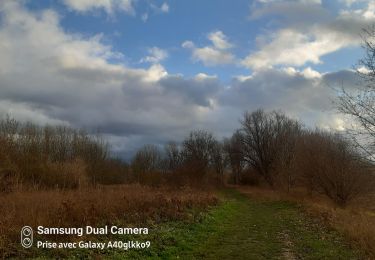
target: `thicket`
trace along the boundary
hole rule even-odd
[[[277,111],[266,112],[262,110],[257,110],[253,112],[246,112],[241,121],[241,128],[235,131],[232,137],[219,141],[209,132],[200,130],[191,132],[188,137],[179,144],[174,142],[169,143],[162,149],[154,145],[146,145],[137,152],[131,164],[132,174],[136,176],[139,183],[155,185],[165,184],[205,186],[211,184],[223,184],[226,179],[229,183],[251,185],[258,185],[263,182],[275,189],[290,190],[296,188],[303,188],[310,194],[315,192],[324,194],[339,206],[344,206],[352,200],[371,191],[375,183],[374,166],[363,158],[352,142],[339,133],[324,131],[318,129],[312,130],[304,127],[297,121]]]
[[[8,117],[0,121],[0,190],[5,193],[22,187],[44,189],[67,189],[105,184],[138,183],[153,186],[169,185],[175,187],[187,186],[204,187],[211,185],[221,185],[227,182],[236,184],[255,185],[265,182],[273,188],[288,190],[303,187],[309,193],[318,192],[324,194],[342,207],[352,200],[371,191],[374,184],[374,165],[363,158],[355,145],[341,134],[319,130],[310,130],[304,127],[297,121],[288,117],[281,112],[257,110],[253,112],[246,112],[241,121],[241,128],[235,131],[231,138],[227,138],[221,141],[217,140],[212,133],[202,130],[192,131],[181,143],[171,142],[162,147],[154,145],[146,145],[137,151],[129,165],[120,159],[114,159],[110,154],[108,145],[102,137],[64,126],[38,126],[31,123],[21,123]]]
[[[42,127],[31,123],[21,123],[9,117],[0,120],[0,191],[7,192],[21,187],[46,188],[56,188],[60,189],[73,188],[90,185],[103,184],[121,183],[125,181],[127,176],[128,168],[126,164],[119,160],[114,159],[109,156],[109,149],[107,143],[98,135],[91,135],[82,130],[78,130],[64,126],[46,126]]]

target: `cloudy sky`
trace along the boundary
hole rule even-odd
[[[0,115],[9,114],[22,121],[31,121],[41,124],[62,124],[100,131],[110,140],[114,153],[127,157],[136,149],[147,143],[162,144],[169,140],[181,140],[191,129],[206,129],[215,132],[217,137],[228,136],[239,126],[239,120],[244,111],[262,108],[267,110],[280,109],[308,125],[341,130],[345,128],[345,121],[332,110],[332,100],[335,95],[334,88],[342,85],[349,87],[354,86],[357,80],[352,68],[362,55],[360,34],[362,29],[375,24],[375,1],[369,0],[118,0],[0,0]]]

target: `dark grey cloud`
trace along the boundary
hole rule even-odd
[[[256,72],[250,77],[234,80],[229,88],[221,93],[219,98],[221,106],[232,107],[236,107],[239,111],[256,109],[260,107],[271,110],[282,110],[296,118],[301,119],[310,126],[318,126],[338,128],[342,127],[339,115],[334,112],[334,106],[333,102],[337,94],[338,86],[352,87],[353,85],[358,83],[358,78],[355,72],[350,70],[345,70],[336,72],[321,74],[310,69],[310,68],[300,71],[289,68],[290,69],[267,69]]]
[[[199,75],[193,79],[186,79],[181,76],[172,76],[166,77],[160,80],[160,84],[163,88],[166,93],[171,93],[175,95],[179,95],[184,97],[189,103],[194,103],[200,106],[208,107],[211,105],[210,100],[221,88],[220,83],[216,77],[200,76]]]
[[[290,25],[298,26],[302,24],[305,24],[317,21],[327,21],[331,19],[330,13],[321,5],[321,1],[316,1],[312,0],[308,1],[284,0],[286,1],[264,1],[254,2],[251,9],[250,19],[258,19],[266,16],[268,17],[272,15],[278,15],[278,18],[282,18],[284,22]]]
[[[338,71],[325,74],[322,83],[323,83],[330,87],[335,88],[342,88],[340,87],[350,88],[354,87],[361,83],[361,79],[359,75],[356,72],[352,70],[340,70],[342,71]]]

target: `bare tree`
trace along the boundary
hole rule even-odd
[[[265,113],[263,110],[257,110],[251,113],[246,112],[244,118],[241,122],[242,126],[241,132],[243,135],[242,141],[243,145],[243,155],[246,162],[256,170],[259,174],[263,176],[268,183],[273,187],[276,173],[275,168],[280,157],[284,149],[283,148],[286,144],[286,135],[292,126],[299,124],[278,112]]]
[[[176,142],[168,142],[170,143],[166,144],[164,148],[166,157],[166,166],[167,170],[173,172],[181,165],[182,161],[182,157],[181,152]]]
[[[215,139],[212,134],[206,131],[200,130],[192,131],[187,139],[184,140],[182,153],[183,155],[185,165],[190,165],[193,174],[201,177],[206,174],[211,161],[212,161],[212,153],[213,147],[215,143]]]
[[[80,186],[83,182],[91,181],[92,184],[99,183],[118,183],[123,181],[127,170],[127,165],[122,162],[111,160],[109,156],[109,148],[107,142],[99,135],[91,135],[84,131],[75,129],[65,126],[49,126],[41,127],[30,122],[26,123],[22,123],[9,117],[0,120],[0,171],[4,173],[7,179],[14,179],[18,182],[40,187],[47,187],[72,188]],[[10,173],[15,176],[9,176]]]
[[[345,90],[343,87],[338,98],[338,107],[339,111],[353,118],[355,122],[352,128],[348,131],[353,137],[353,139],[358,147],[364,152],[366,158],[375,163],[375,26],[370,29],[364,31],[363,38],[364,42],[363,46],[365,51],[365,57],[359,61],[359,65],[357,69],[357,73],[361,79],[355,91]]]
[[[150,144],[142,147],[136,154],[132,162],[132,168],[134,172],[135,173],[139,176],[141,174],[149,173],[157,171],[159,168],[161,160],[161,154],[159,150],[155,145],[150,145]]]
[[[232,136],[230,139],[226,139],[224,142],[224,149],[226,153],[227,159],[228,161],[233,174],[235,184],[239,184],[242,172],[245,166],[245,161],[243,155],[242,141],[243,137],[240,131],[236,131]]]
[[[223,183],[224,179],[223,181],[224,174],[225,164],[224,147],[222,143],[217,141],[216,140],[213,144],[212,151],[212,155],[211,161],[212,159],[212,165],[217,176],[217,179],[219,183]]]
[[[301,159],[300,169],[303,173],[312,183],[316,190],[323,193],[340,206],[345,206],[351,200],[358,196],[367,192],[372,188],[373,178],[369,172],[368,166],[363,160],[359,160],[351,144],[341,136],[337,134],[319,131],[316,131],[305,134],[304,138],[304,143],[303,150],[307,152]]]
[[[294,186],[297,181],[298,175],[296,168],[297,152],[298,143],[300,140],[302,133],[301,125],[297,121],[289,119],[284,118],[279,115],[279,120],[281,121],[278,125],[282,126],[278,131],[278,142],[277,147],[279,147],[277,162],[277,168],[280,173],[280,179],[284,185],[285,183],[288,193],[293,186]]]

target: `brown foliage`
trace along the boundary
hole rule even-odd
[[[77,130],[63,126],[48,126],[42,127],[29,123],[21,123],[8,117],[0,121],[0,190],[4,191],[5,187],[11,187],[21,183],[26,186],[45,188],[75,188],[81,185],[104,183],[123,183],[127,174],[127,165],[118,161],[109,158],[107,145],[100,136],[88,134],[82,130]],[[7,188],[9,192],[12,188]]]
[[[146,145],[139,149],[132,160],[131,167],[134,181],[143,184],[154,186],[158,186],[162,184],[166,184],[177,187],[182,186],[190,186],[197,187],[215,185],[222,185],[225,167],[225,158],[223,146],[221,142],[217,141],[211,133],[202,130],[192,131],[179,147],[178,143],[170,142],[165,146],[164,153],[154,145]]]
[[[358,158],[350,144],[343,137],[335,134],[326,133],[319,131],[304,134],[303,140],[300,145],[299,164],[299,169],[302,173],[305,180],[305,184],[310,185],[309,190],[314,189],[323,193],[335,202],[338,206],[344,206],[350,201],[361,195],[368,193],[372,189],[374,182],[374,177],[369,169],[369,165]]]
[[[0,245],[0,257],[10,257],[13,252],[9,251],[12,247],[19,248],[19,233],[22,226],[28,225],[34,228],[40,225],[48,227],[83,227],[87,225],[98,226],[114,224],[122,225],[150,224],[165,221],[187,218],[190,216],[188,210],[193,208],[202,209],[217,203],[217,197],[208,191],[185,189],[178,190],[165,188],[153,188],[136,185],[120,185],[118,186],[99,186],[95,188],[59,191],[55,190],[45,191],[16,192],[0,196]]]

